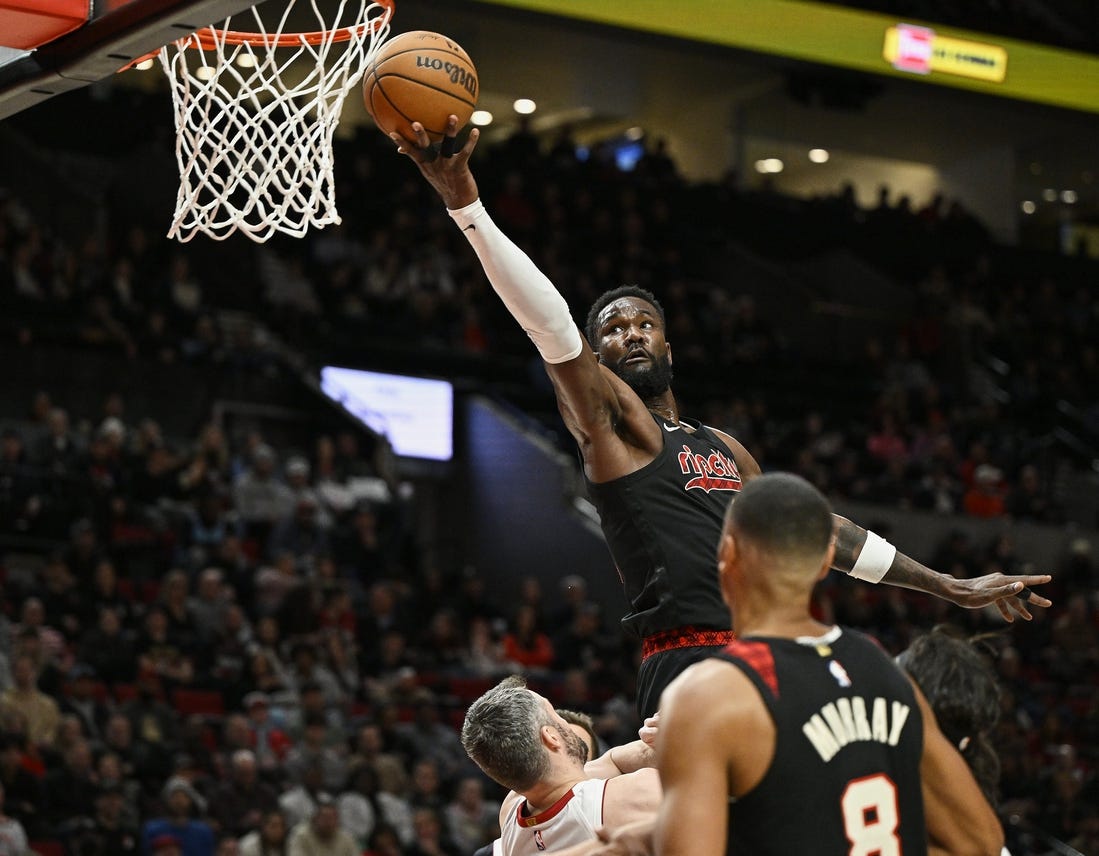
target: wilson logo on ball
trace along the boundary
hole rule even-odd
[[[416,67],[446,72],[451,83],[463,87],[472,97],[476,98],[477,92],[477,78],[469,69],[463,66],[436,58],[421,56],[416,56]]]

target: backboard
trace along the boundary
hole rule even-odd
[[[135,58],[194,31],[253,6],[257,0],[91,0],[0,0],[0,120],[60,93],[82,87],[112,75]]]

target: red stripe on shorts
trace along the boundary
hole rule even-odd
[[[664,651],[683,648],[706,646],[726,646],[735,638],[731,630],[707,630],[688,626],[660,632],[644,638],[642,642],[642,655],[643,659]]]

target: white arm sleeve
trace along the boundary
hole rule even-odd
[[[494,223],[479,199],[460,209],[448,211],[476,252],[491,284],[509,311],[529,336],[545,362],[553,364],[562,363],[575,358],[581,353],[583,340],[564,299],[549,280],[522,251]]]

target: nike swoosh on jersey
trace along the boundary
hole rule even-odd
[[[476,227],[477,228],[475,224],[471,224],[466,227],[462,230],[465,231],[472,230],[476,231]]]
[[[682,426],[679,425],[671,426],[665,423],[663,427],[669,431],[673,431],[680,430]]]

